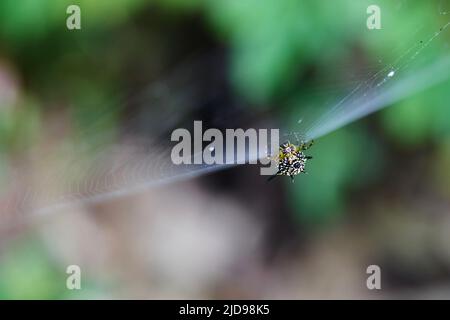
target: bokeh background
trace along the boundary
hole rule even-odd
[[[163,169],[170,159],[154,155],[170,147],[170,132],[177,127],[190,127],[194,118],[218,129],[264,125],[300,131],[298,121],[311,106],[323,105],[340,97],[419,43],[426,42],[450,20],[450,5],[447,1],[273,0],[83,0],[1,0],[0,11],[0,299],[231,298],[340,298],[450,298],[450,81],[419,93],[411,92],[409,98],[318,139],[309,153],[315,157],[308,165],[309,174],[298,178],[293,185],[287,178],[266,183],[257,166],[242,166],[147,188],[120,196],[58,208],[50,213],[38,214],[32,211],[69,185],[75,188],[79,200],[89,196],[90,188],[82,181],[101,170],[109,171],[111,158],[118,157],[129,163],[144,153],[152,168]],[[430,61],[446,55],[450,34],[444,30],[419,56]],[[67,265],[78,264],[82,271],[82,290],[66,290]],[[366,268],[375,263],[382,270],[382,289],[370,291],[366,286]],[[382,30],[368,30],[366,7],[378,3],[382,16]],[[82,30],[66,29],[67,5],[80,5]],[[93,190],[108,191],[113,181],[102,181]],[[144,141],[144,150],[127,149],[134,141]],[[138,167],[132,173],[139,177],[147,169]],[[123,179],[131,182],[139,180],[125,172]],[[99,157],[113,145],[115,152]]]

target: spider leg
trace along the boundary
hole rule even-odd
[[[307,143],[303,142],[300,146],[301,150],[306,150],[310,148],[314,143],[314,140],[312,140]]]
[[[271,176],[267,179],[267,182],[269,182],[276,178],[278,175],[279,177],[280,171],[277,172],[277,173]]]
[[[306,156],[305,158],[308,159],[312,159],[314,157],[310,156]]]
[[[292,183],[294,183],[294,176],[292,175],[290,176]]]

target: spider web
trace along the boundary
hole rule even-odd
[[[98,127],[96,122],[82,134],[82,138],[51,154],[39,154],[40,163],[45,163],[50,170],[31,177],[24,177],[24,173],[19,170],[11,176],[16,185],[8,199],[1,204],[1,212],[12,212],[29,213],[29,217],[36,218],[60,211],[72,206],[101,202],[145,190],[149,188],[177,182],[234,166],[224,164],[202,165],[174,165],[171,160],[171,150],[173,145],[168,141],[172,130],[189,122],[195,115],[195,108],[183,106],[184,101],[192,100],[206,104],[213,102],[216,92],[206,95],[190,85],[192,77],[201,77],[193,66],[197,63],[195,59],[178,68],[172,75],[151,85],[138,95],[122,101],[122,105],[136,104],[150,107],[159,112],[146,115],[131,115],[128,119],[128,125],[113,142],[94,146],[82,142],[84,138],[95,134]],[[446,50],[441,50],[438,57],[427,58],[422,54],[436,43],[435,39],[448,29],[450,21],[425,40],[416,41],[406,49],[393,61],[361,80],[341,98],[327,104],[322,108],[315,107],[313,112],[299,114],[298,129],[293,132],[280,130],[284,136],[304,140],[317,139],[337,129],[409,96],[449,79],[450,55]],[[184,89],[184,94],[173,96],[169,92],[180,89]],[[246,155],[247,159],[259,158],[255,152]]]
[[[435,39],[448,29],[450,22],[448,22],[436,32],[427,41],[421,41],[410,48],[393,62],[387,65],[368,79],[361,82],[348,94],[320,116],[308,126],[302,129],[301,134],[307,140],[316,139],[359,119],[381,109],[389,106],[400,100],[438,84],[448,79],[449,75],[447,71],[450,65],[450,55],[443,55],[437,60],[428,61],[427,59],[417,62],[419,55],[431,45]]]

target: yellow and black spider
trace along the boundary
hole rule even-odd
[[[275,159],[278,164],[278,172],[267,180],[269,181],[280,175],[289,176],[293,182],[295,176],[301,173],[306,173],[305,169],[306,161],[313,158],[310,156],[305,155],[303,151],[307,150],[313,145],[314,141],[312,140],[308,143],[303,142],[298,145],[293,144],[288,141],[279,146],[279,152]]]

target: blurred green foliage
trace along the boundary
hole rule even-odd
[[[313,160],[308,162],[308,174],[297,178],[295,182],[295,187],[289,186],[288,200],[291,204],[294,211],[298,213],[299,220],[304,223],[319,224],[338,218],[342,213],[351,190],[362,186],[367,187],[377,178],[383,168],[382,148],[377,141],[373,140],[366,130],[359,123],[339,130],[321,139],[319,143],[315,144],[309,153],[314,155]]]
[[[39,109],[33,101],[32,103],[31,98],[15,110],[7,109],[0,110],[0,152],[15,151],[19,151],[24,148],[30,147],[38,136],[41,123]]]
[[[414,98],[400,102],[395,108],[390,108],[381,113],[381,117],[386,132],[394,139],[402,145],[409,146],[415,148],[430,141],[438,143],[450,135],[450,120],[448,107],[443,103],[443,99],[447,96],[450,89],[450,83],[446,83],[427,90],[427,92],[415,95]]]
[[[50,33],[61,31],[61,27],[65,27],[66,17],[66,8],[70,5],[79,5],[82,10],[82,25],[86,28],[95,27],[106,28],[125,20],[136,10],[144,4],[144,0],[116,0],[112,1],[104,0],[98,0],[94,1],[86,0],[62,0],[58,1],[48,0],[24,0],[18,2],[14,0],[4,0],[0,2],[0,34],[10,43],[20,47],[28,41],[34,40],[44,37]]]
[[[355,1],[339,1],[339,5],[331,5],[325,1],[300,1],[292,0],[282,1],[272,0],[260,1],[256,0],[244,1],[233,0],[229,1],[213,1],[207,2],[207,12],[215,28],[229,42],[233,54],[232,73],[232,79],[238,90],[242,95],[257,102],[267,102],[276,97],[278,92],[290,84],[298,73],[311,62],[319,64],[332,59],[346,51],[346,43],[357,34],[362,32],[364,28],[358,28],[358,24],[363,17],[357,14],[359,5],[355,5]],[[337,20],[339,16],[347,18]],[[326,42],[326,51],[322,46]]]
[[[44,248],[33,241],[26,241],[31,239],[27,239],[21,243],[18,243],[5,254],[1,256],[0,273],[0,299],[56,299],[63,295],[65,290],[65,274],[57,270]]]
[[[102,297],[106,297],[106,290],[82,272],[81,282],[82,290],[68,290],[66,287],[66,282],[68,275],[65,269],[50,256],[48,250],[35,234],[20,240],[12,245],[7,252],[0,255],[0,300],[7,299],[91,299]]]

